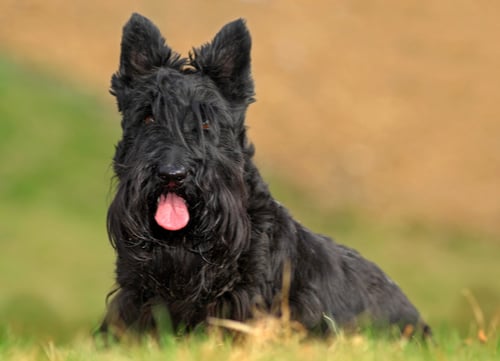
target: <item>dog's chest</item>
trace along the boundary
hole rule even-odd
[[[228,272],[221,272],[222,267],[209,261],[211,252],[199,247],[196,249],[181,247],[156,247],[150,251],[148,261],[140,266],[141,278],[146,281],[144,285],[148,292],[163,299],[170,301],[179,301],[187,299],[193,300],[212,299],[221,293],[221,289],[226,289],[228,284],[227,278]],[[236,276],[232,273],[232,277]]]
[[[200,259],[197,255],[182,248],[165,248],[156,248],[151,251],[149,260],[143,269],[148,275],[149,280],[148,285],[150,289],[155,289],[159,291],[177,292],[180,290],[185,289],[188,284],[202,272],[203,265]]]

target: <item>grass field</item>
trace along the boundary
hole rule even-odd
[[[293,214],[305,224],[361,251],[364,255],[380,264],[402,287],[437,331],[437,345],[424,346],[417,342],[408,343],[365,335],[339,338],[331,342],[299,341],[295,338],[256,338],[237,347],[216,337],[198,336],[177,341],[166,336],[161,348],[149,341],[141,345],[113,347],[107,350],[96,350],[90,335],[103,313],[105,295],[113,286],[113,253],[105,232],[105,211],[111,195],[110,180],[112,174],[109,166],[118,134],[118,116],[109,103],[76,90],[51,74],[37,71],[0,57],[0,360],[160,360],[232,360],[319,359],[374,360],[381,359],[492,360],[500,354],[500,339],[496,329],[500,315],[500,292],[498,259],[500,244],[498,236],[474,233],[464,229],[422,223],[417,219],[411,222],[384,224],[371,222],[355,209],[343,210],[318,209],[300,189],[293,188],[277,174],[264,170],[275,196],[292,210]],[[469,289],[479,305],[472,306],[462,292]],[[484,330],[483,344],[476,335],[479,329]]]

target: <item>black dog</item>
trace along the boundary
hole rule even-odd
[[[310,329],[325,331],[332,322],[340,326],[355,324],[360,315],[367,316],[376,324],[407,326],[429,332],[428,326],[420,320],[419,313],[396,284],[375,265],[353,250],[335,243],[327,237],[313,233],[294,220],[285,208],[274,200],[252,160],[255,148],[248,142],[244,120],[247,106],[253,102],[254,90],[250,67],[251,38],[243,20],[237,20],[224,26],[211,42],[193,50],[188,58],[182,58],[168,47],[156,26],[140,15],[134,14],[123,29],[119,70],[112,78],[111,93],[116,96],[122,119],[123,139],[118,143],[113,163],[118,182],[116,195],[108,211],[108,232],[117,253],[116,276],[118,286],[100,330],[105,331],[111,328],[141,332],[156,330],[154,310],[161,307],[167,310],[173,327],[191,329],[213,316],[241,321],[250,319],[255,308],[269,312],[281,293],[284,265],[290,264],[289,304],[291,317]]]

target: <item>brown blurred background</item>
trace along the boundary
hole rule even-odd
[[[265,0],[225,1],[124,1],[0,0],[0,50],[28,64],[50,68],[58,77],[69,78],[98,93],[113,107],[115,102],[107,93],[110,75],[117,69],[121,28],[134,10],[150,18],[159,26],[169,45],[184,55],[193,47],[209,40],[223,24],[237,17],[245,17],[253,37],[253,73],[256,81],[257,101],[249,110],[248,121],[252,138],[257,147],[257,162],[270,173],[292,180],[296,188],[325,208],[355,207],[375,218],[404,219],[413,218],[441,224],[462,225],[495,233],[500,232],[500,41],[500,2],[484,0],[465,0],[305,1]]]

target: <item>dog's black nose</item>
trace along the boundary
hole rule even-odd
[[[168,184],[166,185],[179,186],[183,182],[186,177],[187,173],[185,166],[167,164],[169,165],[163,165],[159,167],[158,172],[159,176]]]

